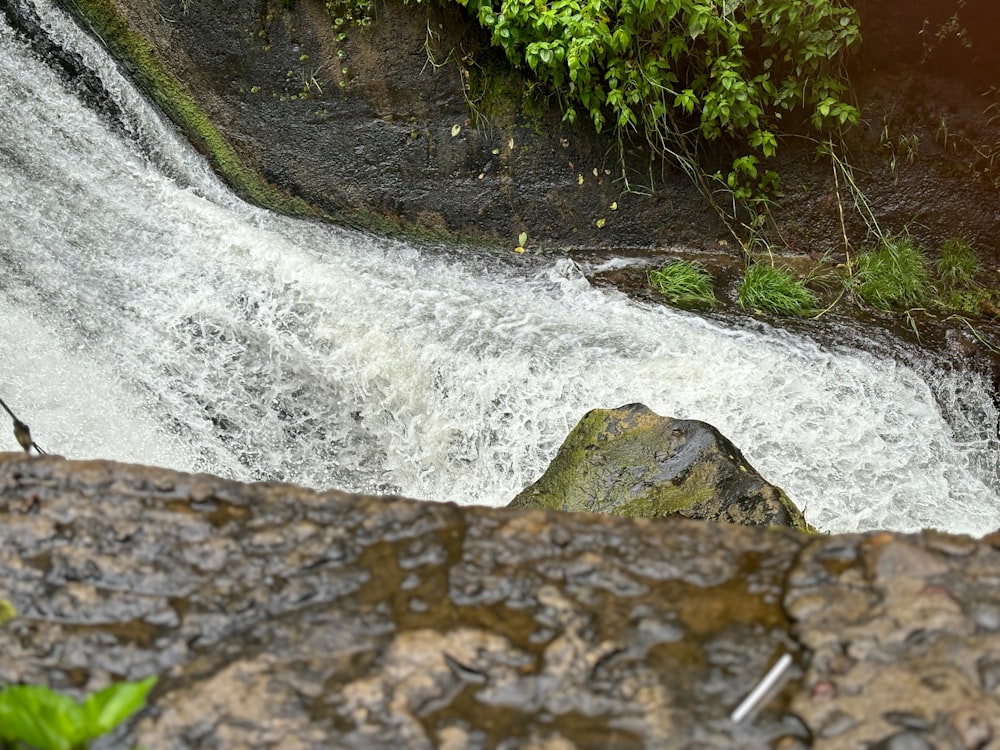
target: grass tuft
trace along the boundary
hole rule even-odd
[[[814,312],[818,303],[814,293],[810,290],[788,270],[763,263],[757,263],[750,266],[747,270],[737,296],[737,303],[742,307],[766,312],[778,315],[802,317]]]
[[[907,237],[897,237],[884,240],[881,245],[858,256],[855,277],[855,290],[863,300],[874,307],[884,310],[890,310],[894,307],[912,308],[922,305],[932,289],[927,263],[923,255]]]
[[[973,287],[980,270],[980,261],[968,242],[957,239],[949,239],[943,243],[935,269],[939,280],[943,287],[947,289],[968,289]]]
[[[676,304],[695,304],[714,305],[716,301],[713,285],[713,277],[698,263],[681,260],[648,272],[647,277],[649,283],[670,302]]]

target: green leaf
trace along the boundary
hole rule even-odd
[[[15,607],[7,599],[0,599],[0,627],[17,618],[17,612]]]
[[[41,750],[71,750],[87,740],[84,711],[72,698],[54,692],[44,687],[30,686],[12,686],[0,691],[0,737],[7,742],[20,742]]]
[[[706,26],[707,20],[706,14],[695,12],[690,15],[687,32],[690,37],[694,39],[701,35],[704,31]]]
[[[139,682],[122,682],[111,685],[86,699],[83,706],[91,739],[112,730],[134,713],[144,707],[148,693],[158,681],[155,675]]]
[[[683,109],[687,114],[691,114],[694,110],[698,103],[698,99],[692,89],[684,89],[675,99],[674,106]]]

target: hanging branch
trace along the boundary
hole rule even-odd
[[[32,439],[29,426],[25,423],[19,420],[7,404],[0,398],[0,406],[9,414],[13,421],[13,428],[15,437],[23,449],[28,453],[33,447],[37,453],[44,455],[46,452],[39,447]]]

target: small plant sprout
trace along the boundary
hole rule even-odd
[[[741,307],[782,316],[801,317],[814,312],[817,305],[817,300],[813,292],[809,289],[787,269],[776,267],[768,263],[757,262],[748,267],[738,293],[737,302]]]
[[[0,746],[41,750],[85,750],[94,739],[111,731],[145,706],[147,695],[156,683],[157,677],[151,677],[139,682],[119,682],[90,695],[81,703],[45,687],[33,685],[19,685],[9,686],[0,691]]]
[[[518,236],[517,241],[517,246],[513,249],[518,253],[525,253],[525,247],[523,247],[527,244],[528,238],[527,233],[522,231]]]
[[[716,303],[712,276],[698,263],[680,260],[647,272],[647,279],[651,286],[673,304],[688,304],[711,305]]]

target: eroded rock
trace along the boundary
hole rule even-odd
[[[932,533],[903,538],[883,532],[862,536],[833,537],[807,547],[791,575],[785,602],[799,640],[812,654],[803,689],[793,700],[794,711],[810,726],[821,727],[830,748],[995,748],[991,742],[1000,723],[1000,697],[988,666],[1000,660],[1000,636],[989,614],[1000,605],[996,583],[1000,567],[1000,552],[985,542],[972,548],[952,542],[958,538]]]
[[[802,514],[780,489],[766,482],[746,461],[738,449],[716,429],[707,423],[659,416],[641,404],[631,404],[614,410],[596,409],[586,414],[565,440],[553,462],[538,481],[524,490],[510,503],[511,507],[535,507],[571,511],[590,511],[630,517],[658,517],[677,513],[688,517],[753,525],[786,525],[805,530],[807,526]]]
[[[0,682],[32,682],[77,691],[97,689],[112,680],[161,675],[148,709],[112,746],[159,748],[504,747],[669,747],[675,738],[703,736],[705,747],[762,746],[785,732],[792,719],[777,700],[753,725],[733,726],[725,718],[781,651],[795,650],[781,606],[783,576],[805,540],[790,530],[727,528],[676,518],[658,522],[538,511],[477,508],[330,492],[321,494],[285,485],[248,485],[142,467],[7,454],[0,456],[0,598],[11,599],[21,615],[0,633]]]
[[[0,683],[38,683],[79,696],[116,680],[160,676],[146,710],[96,747],[229,748],[726,748],[997,747],[1000,710],[999,552],[992,543],[938,534],[817,536],[786,529],[717,524],[678,517],[651,520],[521,509],[495,509],[311,491],[280,484],[245,484],[145,467],[18,454],[0,454],[0,597],[15,604],[19,616],[0,631]],[[734,724],[730,714],[783,652],[795,658],[787,682],[744,721]]]

